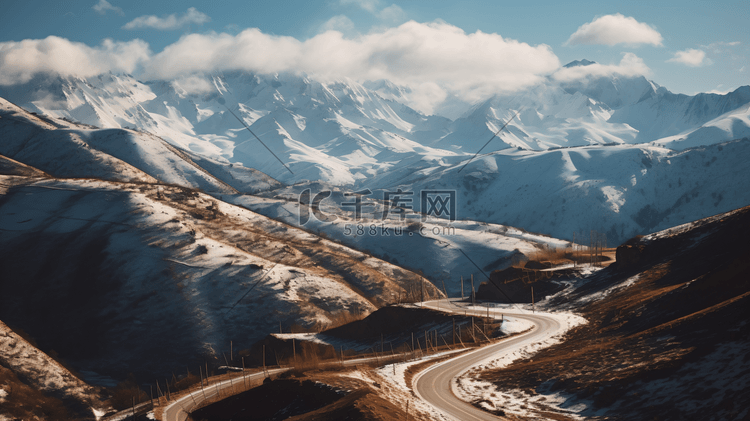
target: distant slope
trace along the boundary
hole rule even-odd
[[[304,224],[304,228],[351,247],[365,251],[382,259],[414,271],[420,271],[429,280],[452,296],[460,295],[461,287],[460,279],[464,278],[466,291],[470,288],[469,283],[472,275],[477,277],[477,283],[484,279],[481,272],[489,273],[493,270],[508,267],[514,258],[535,253],[544,248],[564,248],[570,245],[568,241],[529,232],[511,226],[487,223],[464,219],[465,213],[459,214],[460,220],[451,222],[433,217],[422,220],[422,215],[407,210],[402,221],[392,208],[384,219],[383,192],[377,192],[363,199],[361,219],[357,220],[353,206],[341,204],[352,201],[350,197],[344,196],[348,191],[317,183],[302,183],[256,196],[244,195],[227,197],[226,200],[272,218],[294,225],[300,225],[300,215],[308,215],[309,219]],[[320,209],[326,218],[320,220],[309,212],[309,208],[300,205],[300,198],[308,188],[313,196],[319,192],[330,191],[332,196],[320,202]],[[417,192],[411,205],[418,211],[420,198]]]
[[[626,123],[638,130],[637,142],[655,141],[659,144],[678,150],[740,138],[750,135],[750,122],[748,111],[750,104],[750,86],[744,86],[724,95],[703,93],[692,96],[672,93],[662,88],[649,94],[636,103],[616,110],[609,122]]]
[[[750,325],[748,321],[750,302],[750,250],[747,239],[750,234],[750,206],[635,239],[617,249],[617,263],[576,284],[573,290],[556,296],[544,305],[548,309],[563,308],[578,309],[590,322],[570,333],[563,343],[536,353],[533,358],[520,361],[507,368],[486,373],[481,377],[492,382],[503,392],[497,396],[510,396],[520,389],[544,395],[556,395],[556,407],[564,414],[583,417],[600,416],[621,420],[746,419],[750,414]],[[536,398],[528,410],[545,413],[551,409]],[[501,407],[511,403],[499,398],[497,404]]]
[[[750,138],[738,140],[678,152],[651,145],[615,145],[568,148],[537,152],[509,149],[477,157],[463,169],[465,162],[437,167],[425,164],[411,170],[395,171],[373,180],[371,185],[418,192],[427,189],[451,189],[457,191],[459,219],[479,220],[518,227],[564,239],[587,243],[591,229],[606,234],[610,246],[616,245],[637,234],[643,234],[750,204],[750,180],[744,169],[750,157]]]
[[[127,182],[166,183],[201,189],[205,191],[223,193],[252,192],[279,186],[278,182],[255,170],[196,156],[194,158],[216,172],[216,176],[196,163],[188,153],[183,152],[155,136],[135,131],[122,129],[96,129],[57,119],[50,119],[29,113],[0,97],[0,154],[32,166],[58,177],[98,178],[107,180]]]

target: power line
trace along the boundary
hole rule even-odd
[[[228,313],[232,311],[254,288],[262,281],[266,278],[269,273],[273,270],[278,263],[279,262],[277,262],[244,294],[231,308],[226,311],[222,317],[223,318],[225,319]]]
[[[492,282],[490,278],[460,247],[456,247],[487,279],[489,284],[493,286],[513,305],[520,311],[524,310],[518,306],[503,290],[493,282]]]
[[[479,154],[494,138],[498,136],[501,131],[517,116],[520,111],[520,110],[515,112],[515,113],[500,129],[496,131],[492,137],[476,152],[474,156],[461,167],[458,172],[459,173],[471,162],[476,158]]]
[[[228,107],[224,105],[227,110],[239,121],[240,121],[243,126],[265,147],[276,159],[279,162],[293,175],[294,175],[293,171],[265,144],[250,128],[245,122],[241,119]]]

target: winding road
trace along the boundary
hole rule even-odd
[[[535,325],[532,329],[523,333],[434,365],[417,374],[413,379],[414,391],[419,397],[428,402],[448,416],[461,421],[478,420],[498,420],[503,419],[480,409],[456,397],[452,390],[452,384],[454,379],[489,357],[498,358],[505,354],[513,352],[530,344],[542,341],[560,332],[564,328],[555,318],[541,314],[533,314],[527,311],[506,309],[500,310],[490,308],[489,312],[491,316],[500,317],[500,314],[513,316],[515,318],[528,320]],[[487,316],[487,311],[466,310],[447,300],[425,302],[425,306],[433,309],[455,313],[483,316]]]

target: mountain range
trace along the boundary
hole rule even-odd
[[[286,185],[311,183],[321,189],[372,190],[376,199],[389,190],[420,191],[436,188],[457,190],[457,219],[515,226],[571,241],[588,235],[592,229],[606,234],[611,246],[631,237],[750,204],[748,177],[743,177],[738,165],[747,158],[750,132],[750,85],[725,94],[677,95],[642,76],[628,77],[617,74],[565,81],[549,76],[545,82],[513,95],[494,95],[474,105],[453,101],[451,116],[425,115],[409,107],[411,90],[384,80],[361,83],[352,80],[320,81],[304,75],[284,74],[265,75],[235,72],[142,82],[130,75],[106,74],[85,78],[40,75],[23,85],[0,86],[0,96],[36,113],[105,128],[128,128],[163,139],[161,149],[173,147],[205,166],[210,162],[230,170],[218,178],[244,194],[260,191],[250,183],[237,183],[235,167],[261,172]],[[569,69],[594,64],[583,59],[565,65]],[[164,182],[186,176],[170,170],[175,175]]]

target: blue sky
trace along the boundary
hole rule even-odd
[[[0,22],[0,54],[12,46],[20,52],[16,56],[0,55],[0,69],[8,75],[20,74],[19,65],[51,71],[57,68],[55,59],[42,57],[35,61],[26,58],[52,48],[47,44],[19,45],[21,40],[41,40],[53,35],[79,48],[71,57],[86,56],[97,70],[131,71],[142,77],[174,77],[185,72],[215,70],[222,64],[196,68],[191,62],[226,60],[234,47],[266,64],[244,61],[231,65],[256,71],[295,70],[318,72],[333,77],[348,76],[356,79],[386,77],[407,84],[431,80],[448,91],[471,92],[495,88],[512,90],[572,60],[585,58],[611,67],[605,68],[615,72],[624,65],[675,92],[691,94],[710,91],[725,92],[750,83],[750,28],[750,6],[747,1],[571,2],[547,1],[508,2],[496,1],[422,1],[336,0],[314,1],[174,1],[128,2],[113,0],[77,0],[62,2],[42,1],[4,2]],[[414,55],[414,45],[403,51],[401,44],[416,36],[422,44],[434,39],[438,46],[423,57],[426,67],[448,66],[440,72],[422,73],[419,65],[404,59],[403,55]],[[321,45],[328,43],[337,51],[327,67],[317,63],[329,59]],[[456,64],[455,77],[444,75],[452,69],[451,60],[467,61],[471,66],[463,69]],[[354,63],[348,58],[361,50],[370,51],[364,62]],[[328,29],[341,32],[342,40],[319,36]],[[385,67],[379,71],[363,70],[365,63]],[[63,62],[64,70],[73,74],[81,69]],[[204,47],[204,55],[185,56],[185,51],[196,51]],[[298,50],[312,50],[314,44],[319,54],[314,56]],[[227,49],[222,57],[212,54],[223,46]],[[392,54],[399,57],[392,63],[382,61]],[[470,37],[478,31],[495,37]],[[387,51],[379,45],[389,45],[398,51]],[[114,40],[114,45],[102,45],[104,39]],[[488,85],[481,82],[486,76],[494,81]],[[277,55],[284,58],[284,63],[272,61]],[[256,32],[240,34],[249,28],[258,28]],[[408,20],[419,24],[402,28]],[[468,82],[462,82],[462,72],[467,72]],[[528,60],[522,65],[509,62]]]

